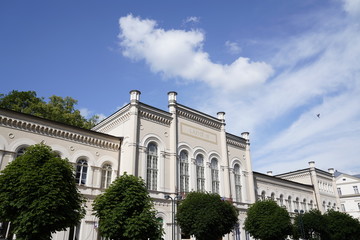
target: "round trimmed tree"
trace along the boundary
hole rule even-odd
[[[97,196],[93,204],[94,213],[99,219],[99,229],[101,236],[107,239],[118,240],[156,240],[161,239],[162,232],[162,227],[156,217],[156,212],[154,209],[152,201],[149,195],[144,182],[142,179],[125,173],[125,174],[117,178],[102,195]]]
[[[221,239],[221,237],[233,230],[238,220],[238,211],[230,202],[222,200],[218,194],[199,192],[191,192],[180,203],[176,217],[182,231],[186,235],[193,235],[199,240],[216,240]]]
[[[16,234],[16,238],[20,240],[47,240],[51,239],[51,234],[57,231],[62,231],[69,227],[77,225],[84,215],[83,198],[76,186],[72,166],[66,159],[62,159],[55,154],[50,147],[41,144],[28,147],[25,153],[10,163],[0,174],[0,220],[11,222],[12,232]]]
[[[288,235],[291,235],[292,231],[291,219],[287,211],[283,208],[277,205],[276,201],[270,200],[263,200],[255,203],[250,206],[247,213],[247,217],[244,224],[244,229],[250,233],[250,235],[256,239],[265,240],[277,240],[286,239]]]

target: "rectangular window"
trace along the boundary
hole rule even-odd
[[[201,192],[205,191],[205,182],[204,171],[204,167],[200,166],[197,166],[197,190]]]
[[[355,194],[359,194],[359,191],[357,186],[353,186],[354,192]]]
[[[341,188],[339,186],[337,189],[339,197],[340,196],[342,195]]]
[[[341,204],[341,208],[342,212],[346,212],[345,205],[343,204]]]

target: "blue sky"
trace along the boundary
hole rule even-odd
[[[360,172],[360,0],[320,0],[186,1],[132,1],[98,0],[56,1],[34,0],[30,1],[4,0],[0,2],[0,67],[1,93],[7,93],[13,89],[25,91],[32,90],[46,98],[52,95],[70,96],[78,100],[78,106],[85,115],[99,114],[106,117],[129,101],[129,90],[136,89],[142,92],[141,101],[162,109],[167,110],[167,91],[178,91],[178,102],[215,116],[218,111],[226,112],[227,132],[238,135],[245,131],[250,131],[253,169],[262,172],[272,170],[275,174],[308,167],[308,161],[315,161],[317,167],[325,170],[332,168],[352,174]]]

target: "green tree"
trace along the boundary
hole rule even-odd
[[[259,201],[250,206],[247,213],[247,217],[244,224],[245,226],[245,230],[249,232],[254,238],[262,240],[277,240],[286,239],[288,235],[291,235],[292,231],[292,227],[290,217],[287,211],[283,208],[277,205],[275,201],[271,200],[265,200],[263,201]]]
[[[303,228],[303,232],[305,239],[326,239],[327,233],[327,225],[325,217],[323,216],[319,210],[315,209],[314,209],[303,214],[299,214],[295,217],[294,222],[294,233],[293,235],[295,239],[298,239],[301,235],[301,228]]]
[[[37,116],[45,118],[51,120],[57,121],[71,125],[88,129],[92,128],[98,120],[98,116],[95,115],[89,119],[84,118],[81,114],[79,110],[75,109],[75,105],[77,104],[77,100],[70,97],[66,97],[64,98],[54,95],[50,97],[48,103],[42,98],[37,97],[36,92],[32,91],[20,91],[12,90],[8,95],[0,94],[0,107]]]
[[[187,195],[185,199],[180,202],[176,217],[183,233],[187,235],[194,235],[199,240],[218,240],[233,229],[238,220],[238,211],[232,204],[227,201],[223,201],[219,195],[215,194],[199,192],[192,192]]]
[[[149,195],[144,182],[142,179],[125,173],[125,174],[116,179],[103,194],[97,196],[93,204],[93,209],[96,215],[99,219],[99,229],[102,237],[103,237],[115,240],[135,240],[160,239],[162,234],[162,227],[156,217],[156,213],[154,209],[152,201]]]
[[[340,212],[332,210],[328,210],[324,215],[327,225],[328,237],[325,239],[334,240],[358,240],[360,237],[360,224],[359,220],[356,219],[345,213]]]
[[[28,147],[25,153],[10,163],[0,174],[0,220],[11,222],[12,230],[16,235],[18,240],[49,240],[53,232],[64,230],[68,227],[77,225],[84,213],[83,202],[83,198],[76,187],[72,166],[67,160],[59,158],[49,147],[42,144],[32,146]]]

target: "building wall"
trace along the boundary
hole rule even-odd
[[[340,174],[340,175],[336,177],[336,180],[337,190],[339,194],[340,198],[340,210],[347,213],[353,217],[360,220],[360,193],[359,195],[360,187],[360,178],[346,174]]]

